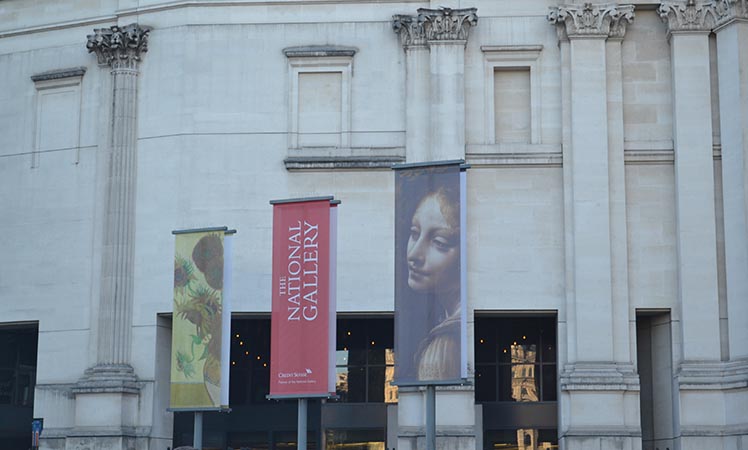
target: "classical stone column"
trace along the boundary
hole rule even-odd
[[[424,162],[431,159],[430,152],[431,125],[430,118],[430,55],[426,40],[422,21],[419,16],[401,15],[394,15],[393,20],[393,29],[399,36],[406,55],[406,99],[405,103],[406,123],[406,159],[408,163]]]
[[[731,360],[742,360],[748,364],[748,286],[748,0],[721,0],[715,5],[719,23],[716,28],[720,109],[720,131],[722,151],[722,183],[724,214],[726,292],[728,311],[729,356]]]
[[[465,48],[471,27],[477,24],[476,8],[458,9],[443,8],[439,9],[420,8],[418,12],[418,19],[422,24],[431,53],[430,57],[431,131],[431,160],[446,160],[465,159],[465,93],[464,74]]]
[[[88,36],[87,49],[96,55],[100,66],[111,68],[112,93],[105,101],[111,105],[108,135],[106,189],[99,303],[98,308],[96,344],[96,364],[85,372],[84,376],[72,390],[76,400],[76,415],[73,436],[67,439],[67,448],[76,448],[84,442],[95,443],[94,448],[126,449],[135,447],[138,399],[140,390],[137,378],[130,363],[133,292],[135,207],[137,136],[136,129],[137,85],[138,67],[142,54],[147,51],[148,30],[135,24],[93,30],[94,34]]]
[[[618,448],[622,440],[627,442],[625,448],[636,443],[640,433],[638,422],[638,380],[634,371],[629,347],[627,274],[626,263],[625,187],[623,161],[622,91],[620,42],[625,32],[626,24],[633,20],[633,6],[612,4],[597,5],[587,3],[552,7],[548,18],[559,32],[562,62],[563,137],[567,281],[566,325],[559,327],[560,334],[565,327],[566,353],[561,375],[561,409],[568,412],[561,417],[560,434],[566,448],[580,448],[590,445],[603,449]],[[594,405],[607,401],[609,414],[599,414]]]

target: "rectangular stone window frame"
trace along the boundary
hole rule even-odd
[[[353,50],[341,55],[345,51],[329,51],[311,50],[304,52],[298,50],[293,52],[285,51],[288,59],[289,93],[289,156],[325,156],[329,154],[329,147],[319,148],[328,150],[316,155],[314,151],[317,147],[300,147],[299,142],[299,78],[302,73],[341,73],[341,128],[337,148],[351,148],[351,80],[353,73]]]
[[[484,63],[484,96],[485,102],[484,121],[484,142],[489,145],[497,144],[495,125],[495,108],[494,75],[497,70],[506,69],[529,69],[530,75],[530,123],[531,129],[530,144],[541,144],[541,87],[539,60],[543,45],[524,45],[520,46],[510,45],[508,46],[481,46]]]
[[[34,135],[31,168],[39,168],[41,137],[41,116],[44,96],[72,92],[77,99],[77,107],[74,111],[75,116],[73,122],[78,125],[74,131],[75,149],[75,157],[74,164],[78,164],[80,160],[81,132],[81,122],[80,118],[82,105],[81,84],[86,68],[78,67],[45,72],[30,76],[35,86],[35,99],[33,129]]]

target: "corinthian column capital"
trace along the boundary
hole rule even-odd
[[[407,47],[421,45],[426,45],[426,35],[424,29],[424,24],[420,16],[402,15],[394,15],[392,25],[394,30],[399,36],[403,47]]]
[[[716,12],[715,3],[712,1],[698,3],[694,0],[689,0],[685,2],[681,1],[667,1],[660,4],[658,12],[663,22],[667,23],[669,33],[686,32],[710,32],[716,23]]]
[[[739,20],[748,21],[748,0],[717,0],[715,6],[715,10],[717,18],[717,22],[718,26],[726,24],[735,20]]]
[[[423,23],[423,28],[427,41],[439,41],[460,40],[467,41],[470,28],[476,25],[478,20],[476,8],[455,9],[447,8],[433,9],[421,8],[417,10],[418,14],[418,21]]]
[[[134,68],[137,63],[141,59],[141,55],[147,51],[148,36],[150,29],[142,27],[135,23],[123,27],[113,26],[108,28],[94,29],[94,34],[88,35],[86,47],[90,53],[96,53],[99,65],[108,65],[114,69],[122,67]]]
[[[583,4],[561,5],[557,7],[551,7],[548,17],[549,22],[562,28],[568,38],[591,37],[610,38],[622,38],[625,33],[627,24],[634,20],[634,5],[604,4],[593,4],[588,2]],[[558,34],[563,37],[563,32]]]

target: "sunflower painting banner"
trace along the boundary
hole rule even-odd
[[[227,274],[231,270],[225,270],[225,263],[230,240],[225,228],[195,231],[176,232],[174,271],[174,297],[172,331],[171,378],[170,406],[172,410],[190,410],[219,409],[228,407],[228,346],[226,342],[230,334],[230,311],[224,301],[228,296]]]

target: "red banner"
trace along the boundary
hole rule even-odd
[[[330,394],[332,376],[330,369],[330,339],[335,336],[334,305],[334,285],[331,289],[331,198],[309,200],[270,202],[274,204],[273,227],[273,251],[270,396],[295,397],[320,396]]]

